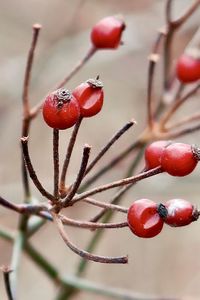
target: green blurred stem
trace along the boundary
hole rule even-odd
[[[21,256],[24,246],[26,238],[26,230],[28,219],[29,217],[25,215],[22,215],[20,219],[19,228],[18,232],[14,240],[13,252],[12,255],[11,264],[11,268],[13,271],[10,275],[10,283],[12,292],[14,299],[16,298],[17,282],[17,278],[19,266],[20,266]]]

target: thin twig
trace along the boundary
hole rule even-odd
[[[114,210],[125,213],[126,215],[128,211],[128,208],[113,204],[109,203],[107,203],[100,201],[87,197],[88,198],[80,199],[83,201],[90,204],[98,207],[105,208],[110,210]],[[74,204],[78,202],[79,200],[74,199],[71,204]]]
[[[95,47],[91,46],[91,47],[84,57],[84,58],[79,61],[71,71],[61,82],[57,84],[56,89],[62,88],[67,82],[68,84],[68,82],[87,62],[96,52],[97,50]]]
[[[178,99],[174,102],[173,102],[169,108],[165,113],[160,120],[160,124],[161,128],[164,128],[167,123],[171,118],[173,114],[177,111],[179,107],[183,105],[189,98],[197,93],[200,87],[200,83],[198,83],[198,84],[185,94],[182,98]]]
[[[142,147],[142,145],[145,143],[139,138],[138,140],[133,143],[127,148],[118,155],[99,170],[90,178],[87,180],[86,181],[81,188],[84,190],[90,186],[93,183],[100,177],[108,171],[112,169],[116,164],[127,157],[134,149]]]
[[[28,137],[22,137],[21,140],[22,148],[25,162],[31,178],[36,187],[40,192],[43,196],[52,201],[54,201],[54,196],[50,194],[50,193],[46,191],[38,179],[38,178],[32,165],[28,149]]]
[[[34,24],[33,27],[33,33],[32,40],[27,60],[25,74],[24,78],[23,91],[22,99],[23,109],[23,113],[22,132],[22,136],[28,136],[31,118],[30,113],[29,93],[29,89],[31,74],[32,67],[34,56],[36,46],[39,34],[41,27],[42,26],[38,24]],[[29,203],[30,193],[30,189],[28,176],[24,161],[22,156],[22,180],[24,189],[25,201]]]
[[[185,128],[179,130],[169,131],[170,135],[170,137],[174,139],[178,137],[180,137],[184,135],[194,133],[196,131],[200,130],[200,126],[199,124],[191,126],[192,125],[188,124],[190,125]]]
[[[175,29],[177,29],[185,23],[191,16],[196,10],[200,4],[200,0],[198,0],[194,2],[186,11],[180,18],[172,22]]]
[[[83,152],[81,164],[79,171],[77,175],[77,177],[69,193],[66,198],[62,201],[62,207],[66,207],[67,205],[71,200],[74,196],[78,189],[81,183],[84,176],[87,165],[89,158],[91,148],[90,146],[86,144],[84,147]]]
[[[0,205],[11,210],[18,212],[20,212],[20,210],[19,206],[13,203],[12,203],[5,199],[0,196]]]
[[[81,249],[80,249],[71,242],[64,229],[62,222],[56,214],[52,212],[52,214],[54,221],[57,226],[59,232],[66,245],[75,253],[85,259],[101,263],[109,263],[120,264],[124,264],[128,263],[128,259],[127,256],[115,257],[111,257],[101,256],[95,255]]]
[[[59,198],[59,130],[57,129],[53,129],[53,153],[54,171],[54,193],[55,201],[56,203]]]
[[[28,117],[30,113],[29,94],[29,89],[31,73],[34,56],[36,46],[41,26],[40,24],[34,24],[33,27],[33,35],[30,49],[28,55],[27,63],[26,66],[24,82],[23,89],[23,103],[24,117]],[[23,135],[27,135],[29,133],[23,133]]]
[[[153,85],[155,70],[156,65],[159,59],[159,49],[162,41],[166,34],[165,30],[164,29],[160,29],[162,30],[159,30],[158,35],[155,42],[153,46],[152,52],[149,57],[148,76],[147,95],[147,108],[148,126],[151,130],[153,127],[154,120],[153,103],[152,95]]]
[[[110,229],[121,228],[129,226],[127,222],[109,223],[97,223],[82,221],[72,219],[60,214],[59,213],[59,217],[63,224],[64,225],[68,225],[80,228],[89,229],[107,228]]]
[[[162,167],[156,167],[156,168],[149,170],[134,176],[109,183],[95,188],[88,191],[82,193],[74,197],[73,201],[71,203],[76,202],[90,196],[104,191],[110,189],[121,186],[126,185],[130,183],[134,183],[136,182],[144,179],[158,174],[164,171],[160,168]]]
[[[12,293],[11,285],[10,280],[10,273],[13,271],[7,266],[2,266],[1,269],[3,273],[5,286],[8,299],[9,300],[13,300],[15,299],[13,294]]]
[[[148,124],[149,128],[151,129],[153,128],[154,120],[153,107],[153,102],[152,95],[153,85],[154,73],[156,65],[159,59],[159,55],[157,54],[151,54],[149,58],[148,76],[147,96],[147,100]]]
[[[119,190],[111,199],[109,203],[112,204],[117,204],[120,202],[121,198],[132,186],[136,184],[137,183],[133,183],[119,189]],[[137,155],[132,164],[129,168],[129,169],[126,175],[128,177],[130,177],[133,173],[138,164],[141,159],[143,155],[143,149],[140,149],[140,150]],[[88,221],[92,222],[96,222],[101,219],[108,210],[104,208],[97,214]]]
[[[85,175],[86,176],[97,163],[103,156],[111,147],[125,132],[135,124],[136,124],[136,121],[134,120],[132,120],[128,122],[119,130],[118,130],[108,142],[100,151],[97,155],[88,166],[86,170]]]
[[[170,125],[171,126],[167,126],[167,130],[171,130],[170,131],[178,128],[193,122],[198,121],[200,120],[200,113],[196,113],[186,117],[179,121]]]
[[[91,47],[86,54],[84,58],[79,61],[66,77],[60,82],[59,82],[53,90],[55,89],[55,90],[60,88],[67,84],[70,79],[87,63],[92,56],[96,53],[97,49],[93,47]],[[31,116],[34,118],[39,112],[43,103],[43,100],[40,102],[32,108],[31,112]]]
[[[75,143],[78,132],[79,129],[82,121],[82,118],[79,118],[79,119],[75,125],[70,138],[69,144],[68,144],[66,156],[64,162],[62,169],[60,181],[60,192],[62,197],[65,197],[66,195],[66,191],[65,184],[67,172],[70,160]]]

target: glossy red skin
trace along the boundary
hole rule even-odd
[[[59,99],[58,98],[54,93],[52,93],[46,97],[43,107],[43,117],[48,126],[53,127],[51,128],[63,130],[72,127],[78,120],[80,116],[80,109],[77,101],[72,95],[72,98],[68,101],[70,102],[63,103],[62,107],[59,107],[58,104]]]
[[[164,149],[169,145],[169,141],[158,141],[151,143],[145,150],[145,157],[146,169],[152,169],[157,167],[161,165],[161,156],[163,152]]]
[[[197,164],[197,160],[194,155],[192,151],[191,145],[182,143],[173,143],[163,150],[163,152],[161,158],[161,166],[164,171],[173,176],[178,176],[180,177],[185,176],[191,173],[195,168]]]
[[[91,34],[91,40],[93,45],[98,49],[114,49],[118,47],[121,41],[121,37],[122,33],[125,28],[125,26],[124,22],[116,17],[112,16],[103,19],[98,22],[93,28]]]
[[[181,82],[186,83],[190,83],[196,81],[200,79],[200,59],[196,58],[193,57],[187,54],[183,54],[178,60],[177,62],[176,69],[176,73],[177,77]]]
[[[194,209],[193,205],[189,202],[185,200],[181,199],[174,199],[167,201],[165,204],[168,214],[166,218],[164,218],[164,222],[169,225],[173,227],[185,226],[189,224],[195,220],[193,216],[194,210]]]
[[[159,215],[157,211],[157,205],[153,201],[146,199],[141,199],[136,201],[129,207],[127,218],[129,227],[133,233],[139,237],[146,238],[151,238],[159,234],[161,231],[163,227],[163,223],[164,223],[162,219]]]
[[[79,104],[80,108],[80,112],[82,117],[91,117],[99,113],[102,108],[103,104],[104,96],[103,89],[100,87],[94,87],[92,86],[88,83],[83,83],[76,87],[75,89],[72,93],[73,95],[77,100]]]

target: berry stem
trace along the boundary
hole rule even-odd
[[[84,178],[89,172],[90,172],[97,163],[103,156],[111,147],[119,138],[135,124],[136,124],[136,121],[134,120],[132,120],[128,122],[119,130],[118,130],[108,142],[100,151],[97,155],[88,166],[85,172]]]
[[[24,118],[25,118],[29,117],[30,112],[29,99],[29,87],[30,83],[31,73],[33,62],[35,50],[37,44],[38,38],[40,32],[41,26],[40,24],[34,24],[33,27],[33,33],[32,40],[28,56],[25,73],[23,89],[23,97],[22,95],[23,100],[23,104]]]
[[[88,61],[96,52],[97,50],[95,47],[91,46],[91,47],[83,58],[83,59],[80,60],[74,67],[71,71],[61,82],[56,85],[56,89],[58,89],[62,87],[78,72]]]
[[[60,220],[62,221],[63,225],[68,225],[80,228],[89,229],[107,228],[110,229],[117,228],[121,228],[129,226],[127,222],[109,223],[96,223],[84,221],[74,220],[63,215],[59,215]]]
[[[127,213],[128,209],[128,208],[113,204],[107,203],[100,201],[87,197],[88,198],[83,198],[82,201],[83,201],[90,204],[98,207],[105,208],[107,210],[119,211],[120,212]],[[71,205],[72,205],[79,201],[79,200],[74,199],[71,203]]]
[[[93,183],[100,177],[115,166],[116,164],[126,157],[134,150],[138,148],[142,147],[143,143],[144,142],[140,140],[140,138],[132,144],[126,149],[109,162],[92,176],[92,177],[88,179],[82,187],[82,190],[84,190],[90,186]]]
[[[103,263],[124,264],[128,263],[128,259],[127,256],[115,257],[100,256],[92,254],[79,248],[71,242],[69,238],[64,229],[64,227],[61,220],[59,218],[57,214],[53,213],[52,214],[53,218],[59,232],[66,245],[75,253],[85,259],[90,260],[96,262]]]
[[[75,125],[71,135],[70,140],[68,144],[67,151],[63,165],[61,174],[60,183],[60,189],[61,197],[65,197],[66,195],[65,184],[67,172],[70,161],[70,160],[75,143],[77,137],[78,131],[80,127],[82,120],[82,118],[79,118],[78,122]]]
[[[146,171],[134,176],[123,179],[110,183],[103,185],[82,193],[74,197],[72,203],[75,202],[79,201],[87,197],[91,196],[95,194],[100,193],[109,189],[110,189],[128,184],[137,182],[144,179],[158,174],[163,172],[161,168],[162,167],[156,167],[156,168]]]
[[[152,52],[149,57],[148,76],[147,95],[147,112],[148,122],[148,126],[151,130],[153,127],[154,120],[153,105],[153,100],[152,96],[153,86],[153,82],[154,78],[155,70],[156,65],[159,59],[159,51],[160,45],[162,41],[165,36],[165,30],[161,29],[158,33],[158,35],[155,42],[153,46]]]
[[[37,24],[34,24],[32,28],[33,28],[33,31],[32,40],[28,55],[27,60],[24,79],[23,90],[22,100],[23,110],[22,132],[22,136],[28,136],[31,119],[30,107],[29,98],[29,89],[31,74],[35,50],[37,44],[39,33],[40,33],[41,25]],[[22,179],[24,191],[25,199],[26,202],[28,202],[31,194],[30,189],[27,171],[25,166],[24,164],[23,155],[22,157]]]
[[[172,22],[173,25],[175,29],[177,29],[185,23],[197,9],[200,4],[200,0],[196,0],[186,11],[180,18]]]
[[[54,195],[56,202],[59,198],[59,130],[57,129],[53,129],[53,154],[54,172]]]
[[[197,93],[200,87],[200,83],[198,84],[184,95],[183,97],[178,99],[174,102],[173,102],[169,108],[165,113],[160,120],[159,124],[161,128],[165,128],[166,123],[170,120],[172,116],[185,102],[187,100]]]
[[[190,116],[188,116],[177,122],[167,127],[167,129],[171,131],[172,130],[176,129],[185,125],[193,122],[198,121],[200,120],[200,113],[195,113],[197,114],[194,114]]]
[[[44,189],[44,188],[38,179],[38,178],[32,164],[29,153],[28,146],[28,137],[22,137],[21,140],[22,149],[25,162],[27,168],[30,176],[33,182],[36,187],[44,197],[45,197],[53,202],[55,199],[56,198]]]
[[[84,147],[83,152],[81,165],[75,181],[71,188],[71,189],[67,196],[62,203],[62,207],[66,207],[70,202],[72,198],[73,198],[79,187],[81,183],[84,176],[87,165],[89,158],[91,148],[90,146],[86,144]]]

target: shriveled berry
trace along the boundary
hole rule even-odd
[[[164,217],[164,222],[169,225],[174,227],[178,227],[187,225],[196,220],[197,220],[199,215],[197,209],[195,209],[193,205],[188,201],[183,199],[173,199],[168,201],[164,204],[167,210],[167,214],[165,218]]]
[[[122,33],[125,28],[125,24],[123,20],[115,16],[109,16],[99,21],[92,29],[91,36],[91,40],[94,47],[98,49],[114,49],[118,47],[121,41],[121,37]]]
[[[78,102],[74,96],[67,90],[63,89],[59,89],[49,94],[45,99],[43,106],[43,117],[48,126],[49,126],[56,129],[61,129],[61,130],[69,128],[73,126],[78,120],[80,116],[80,110]]]
[[[161,156],[163,152],[164,149],[171,143],[170,141],[166,141],[162,140],[163,141],[156,141],[147,146],[145,150],[145,157],[146,169],[152,169],[157,167],[161,165]]]
[[[146,238],[150,238],[155,236],[159,234],[161,231],[163,227],[163,220],[160,216],[157,211],[157,204],[152,201],[148,199],[141,199],[136,201],[129,207],[127,218],[129,227],[133,233],[139,237]]]
[[[161,165],[162,169],[168,173],[173,176],[178,176],[180,177],[185,176],[189,174],[194,170],[196,166],[198,161],[195,155],[194,155],[192,146],[188,144],[180,143],[173,143],[163,150],[163,152],[161,158]]]
[[[189,51],[185,53],[180,56],[177,62],[176,69],[176,74],[178,79],[182,82],[187,84],[188,83],[194,82],[200,79],[200,53],[198,50],[194,49],[190,49]]]
[[[103,86],[102,82],[97,79],[99,78],[95,79],[90,79],[76,87],[72,93],[73,95],[77,100],[79,104],[80,108],[80,112],[82,117],[91,117],[99,113],[102,108],[103,104],[104,97]]]

